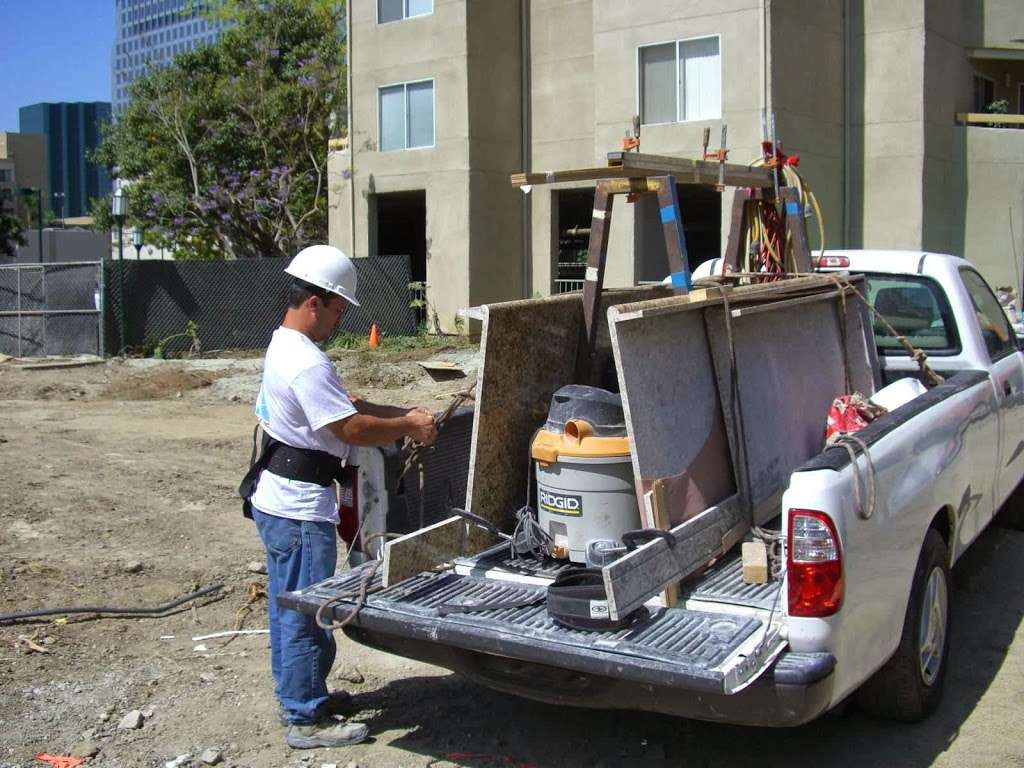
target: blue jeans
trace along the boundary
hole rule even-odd
[[[298,590],[334,576],[337,556],[337,528],[332,523],[301,521],[269,515],[253,507],[253,517],[267,553],[269,613],[272,673],[275,681],[275,693],[289,721],[293,723],[307,723],[317,719],[319,710],[328,700],[327,676],[334,663],[336,648],[332,633],[318,627],[313,617],[278,606],[276,597],[282,592]]]

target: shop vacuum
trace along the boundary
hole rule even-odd
[[[593,387],[573,384],[562,387],[553,396],[546,422],[531,441],[531,456],[535,465],[538,524],[551,537],[550,554],[559,559],[568,559],[572,563],[598,565],[587,557],[588,542],[592,552],[619,548],[624,533],[640,528],[640,520],[629,446],[620,394]]]

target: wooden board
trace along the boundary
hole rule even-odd
[[[609,153],[609,166],[544,172],[511,174],[511,185],[516,186],[529,186],[617,178],[634,178],[671,175],[675,177],[677,183],[717,186],[719,182],[719,163],[692,159],[631,153]],[[773,187],[772,174],[765,170],[737,164],[725,163],[725,185],[739,187]]]
[[[382,565],[382,583],[385,588],[439,565],[451,561],[465,553],[465,522],[459,515],[447,519],[395,539],[385,542]]]

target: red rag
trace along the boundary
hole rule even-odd
[[[52,755],[44,752],[36,753],[35,759],[49,764],[57,768],[77,768],[85,763],[85,759],[64,755]]]

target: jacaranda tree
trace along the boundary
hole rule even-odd
[[[327,148],[332,122],[344,120],[345,90],[343,4],[321,0],[232,0],[218,4],[218,12],[234,22],[214,44],[178,55],[169,66],[154,66],[132,86],[130,105],[112,124],[95,156],[125,179],[129,203],[129,224],[144,228],[147,242],[173,249],[178,258],[243,258],[293,255],[302,245],[327,239]],[[94,208],[98,226],[109,227],[109,203],[99,200]]]

